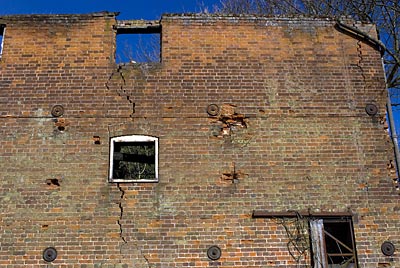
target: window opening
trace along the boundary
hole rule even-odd
[[[3,53],[4,36],[5,30],[5,25],[1,24],[0,25],[0,59]]]
[[[357,268],[357,262],[354,238],[352,223],[351,219],[347,218],[340,219],[310,219],[310,237],[311,237],[314,268]]]
[[[152,63],[161,61],[161,27],[158,21],[129,20],[131,21],[117,21],[116,30],[116,63]]]
[[[291,232],[287,232],[289,241],[288,245],[292,244],[296,250],[301,249],[303,244],[301,239],[303,233],[309,237],[309,244],[308,248],[311,252],[312,268],[358,268],[357,257],[353,225],[352,220],[352,215],[347,212],[342,213],[330,212],[320,212],[316,213],[291,211],[285,212],[271,212],[259,210],[253,210],[253,218],[266,218],[279,219],[278,223],[284,224],[286,232],[288,228],[285,224],[287,218],[298,218],[292,221],[298,226],[302,225],[301,222],[305,220],[308,221],[308,230],[304,230],[303,227],[299,229],[304,231]],[[291,249],[288,246],[289,254]]]
[[[141,63],[160,62],[160,38],[159,34],[117,34],[117,40],[116,63]]]
[[[124,136],[111,138],[110,145],[110,161],[109,182],[158,182],[158,138],[149,136],[137,135],[131,135],[129,136]]]

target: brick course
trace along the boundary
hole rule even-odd
[[[386,90],[380,54],[374,48],[335,29],[335,22],[327,19],[240,17],[204,15],[165,15],[162,19],[162,63],[117,65],[114,60],[116,19],[112,12],[83,15],[37,15],[0,17],[0,24],[6,24],[3,53],[0,63],[0,163],[1,211],[0,266],[8,267],[133,267],[299,267],[287,248],[288,239],[283,223],[292,228],[293,219],[252,218],[253,210],[271,211],[352,212],[359,267],[399,266],[398,253],[391,257],[384,256],[379,249],[383,241],[390,241],[397,245],[400,233],[398,195],[394,186],[393,152],[385,125]],[[129,134],[151,135],[159,138],[159,183],[108,183],[109,138]],[[51,246],[57,248],[58,256],[50,265],[42,259],[42,250]],[[206,251],[212,244],[222,248],[222,257],[217,261],[208,260]],[[367,116],[365,106],[370,102],[380,108],[377,116]],[[53,105],[62,105],[66,112],[57,119],[50,114]],[[217,104],[221,113],[211,117],[206,111],[209,104]],[[311,265],[309,250],[299,260],[301,268]],[[374,35],[374,28],[369,25],[357,25],[362,29]]]

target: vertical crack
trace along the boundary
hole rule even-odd
[[[120,210],[119,220],[118,218],[117,223],[119,227],[119,234],[121,239],[123,243],[120,247],[120,254],[123,254],[123,247],[128,244],[128,243],[124,235],[124,232],[122,224],[124,213],[123,201],[125,197],[125,190],[121,187],[120,183],[117,183],[117,187],[121,194],[120,195],[120,199],[118,203],[118,206]],[[138,243],[133,244],[139,252],[140,254],[143,258],[145,263],[146,263],[147,267],[151,267],[149,259],[146,256],[143,252]]]
[[[363,89],[365,93],[366,87],[366,78],[364,68],[362,67],[364,59],[363,60],[362,47],[362,43],[363,42],[359,41],[357,43],[357,48],[358,56],[359,60],[358,61],[357,66],[359,69],[360,70],[363,82]]]
[[[126,244],[127,242],[124,236],[123,231],[122,223],[121,222],[123,218],[124,211],[122,203],[125,195],[125,192],[120,185],[120,183],[117,183],[117,186],[121,194],[120,196],[120,200],[118,203],[118,204],[120,211],[120,215],[118,220],[117,221],[118,226],[119,224],[120,236],[121,240]],[[122,246],[121,249],[122,251]]]
[[[126,80],[122,71],[121,70],[121,66],[119,66],[118,70],[117,68],[117,72],[118,72],[121,79],[123,83],[120,86],[120,90],[123,94],[124,95],[125,95],[128,102],[131,103],[133,102],[130,100],[130,96],[127,93],[125,88],[126,84]],[[121,95],[118,91],[119,96],[121,96]]]

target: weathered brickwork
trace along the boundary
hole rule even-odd
[[[351,215],[359,267],[399,267],[400,261],[397,251],[390,257],[381,253],[381,243],[389,241],[399,248],[400,231],[399,197],[394,186],[393,152],[385,124],[386,91],[380,53],[370,45],[335,29],[335,21],[324,19],[267,18],[194,15],[165,15],[161,20],[162,63],[117,65],[114,60],[116,19],[112,12],[86,15],[10,16],[0,18],[0,24],[5,24],[3,53],[0,62],[0,267],[140,267],[311,267],[313,261],[307,219],[303,212]],[[109,163],[109,140],[113,137],[133,134],[159,137],[159,181],[155,183],[108,183]],[[253,211],[272,212],[297,211],[298,217],[253,217]],[[221,248],[221,258],[215,261],[208,259],[207,250],[213,244]],[[57,251],[57,259],[48,263],[43,258],[43,250],[53,246]],[[290,233],[295,233],[299,226],[303,227],[296,242],[299,250],[294,251]],[[367,104],[378,106],[378,113],[371,117],[364,111]],[[64,112],[59,118],[50,114],[54,105],[62,105]],[[358,25],[363,30],[374,36],[373,26]]]

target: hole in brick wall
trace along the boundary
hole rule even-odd
[[[58,179],[54,178],[52,179],[48,179],[46,180],[46,184],[50,186],[60,186],[60,183]]]
[[[93,140],[94,144],[98,145],[101,144],[100,137],[101,136],[93,136]]]

